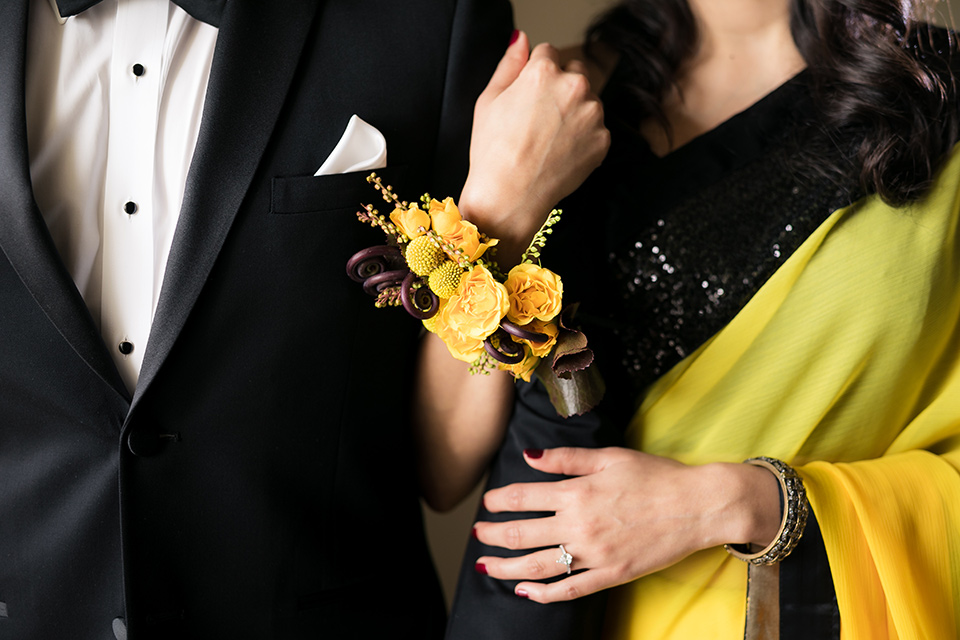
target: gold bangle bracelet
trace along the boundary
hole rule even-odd
[[[774,474],[778,478],[783,504],[783,514],[780,528],[774,540],[765,548],[755,553],[750,553],[748,545],[744,550],[736,548],[744,546],[729,544],[723,546],[732,555],[744,561],[757,565],[770,565],[778,563],[787,557],[799,543],[805,528],[809,510],[809,505],[802,480],[793,468],[779,460],[767,457],[759,457],[745,460],[745,463],[764,468]]]

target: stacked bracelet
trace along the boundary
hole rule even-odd
[[[805,527],[809,510],[809,505],[802,480],[793,468],[779,460],[767,457],[758,457],[746,460],[745,463],[764,468],[777,476],[780,484],[781,497],[783,501],[783,511],[781,525],[777,535],[767,547],[756,553],[750,553],[749,548],[744,549],[742,545],[729,544],[724,546],[729,553],[742,560],[757,565],[772,565],[784,560],[799,543]]]

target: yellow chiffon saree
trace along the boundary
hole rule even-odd
[[[960,204],[960,154],[955,148],[928,197],[912,206],[894,209],[873,196],[831,215],[770,279],[727,326],[650,388],[630,427],[629,440],[637,449],[694,464],[766,455],[789,461],[805,480],[811,505],[822,531],[837,596],[843,640],[960,639],[960,258],[957,227]],[[608,638],[732,639],[744,637],[747,567],[720,549],[710,549],[616,590],[608,621]]]

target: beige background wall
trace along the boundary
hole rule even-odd
[[[513,0],[516,26],[526,31],[534,44],[541,42],[550,42],[559,47],[579,43],[582,39],[583,32],[593,17],[612,4],[612,0]]]
[[[612,0],[513,0],[516,26],[527,32],[533,44],[546,41],[561,47],[581,42],[584,30],[593,16],[612,4]],[[461,557],[469,534],[479,495],[478,491],[459,508],[450,514],[440,515],[427,511],[426,521],[431,544],[448,601],[451,602]],[[941,20],[946,24],[957,24],[949,18],[951,14],[960,18],[960,0],[951,0],[940,5]]]
[[[558,46],[564,46],[579,43],[585,27],[593,16],[614,3],[612,0],[513,0],[516,25],[529,34],[533,43],[548,41]],[[941,16],[940,20],[946,24],[957,24],[948,18],[951,14],[960,18],[960,0],[940,0],[938,4],[938,12]]]

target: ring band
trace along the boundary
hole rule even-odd
[[[567,552],[562,544],[558,546],[561,552],[561,556],[556,561],[557,563],[565,565],[567,575],[570,575],[572,571],[573,556]]]

